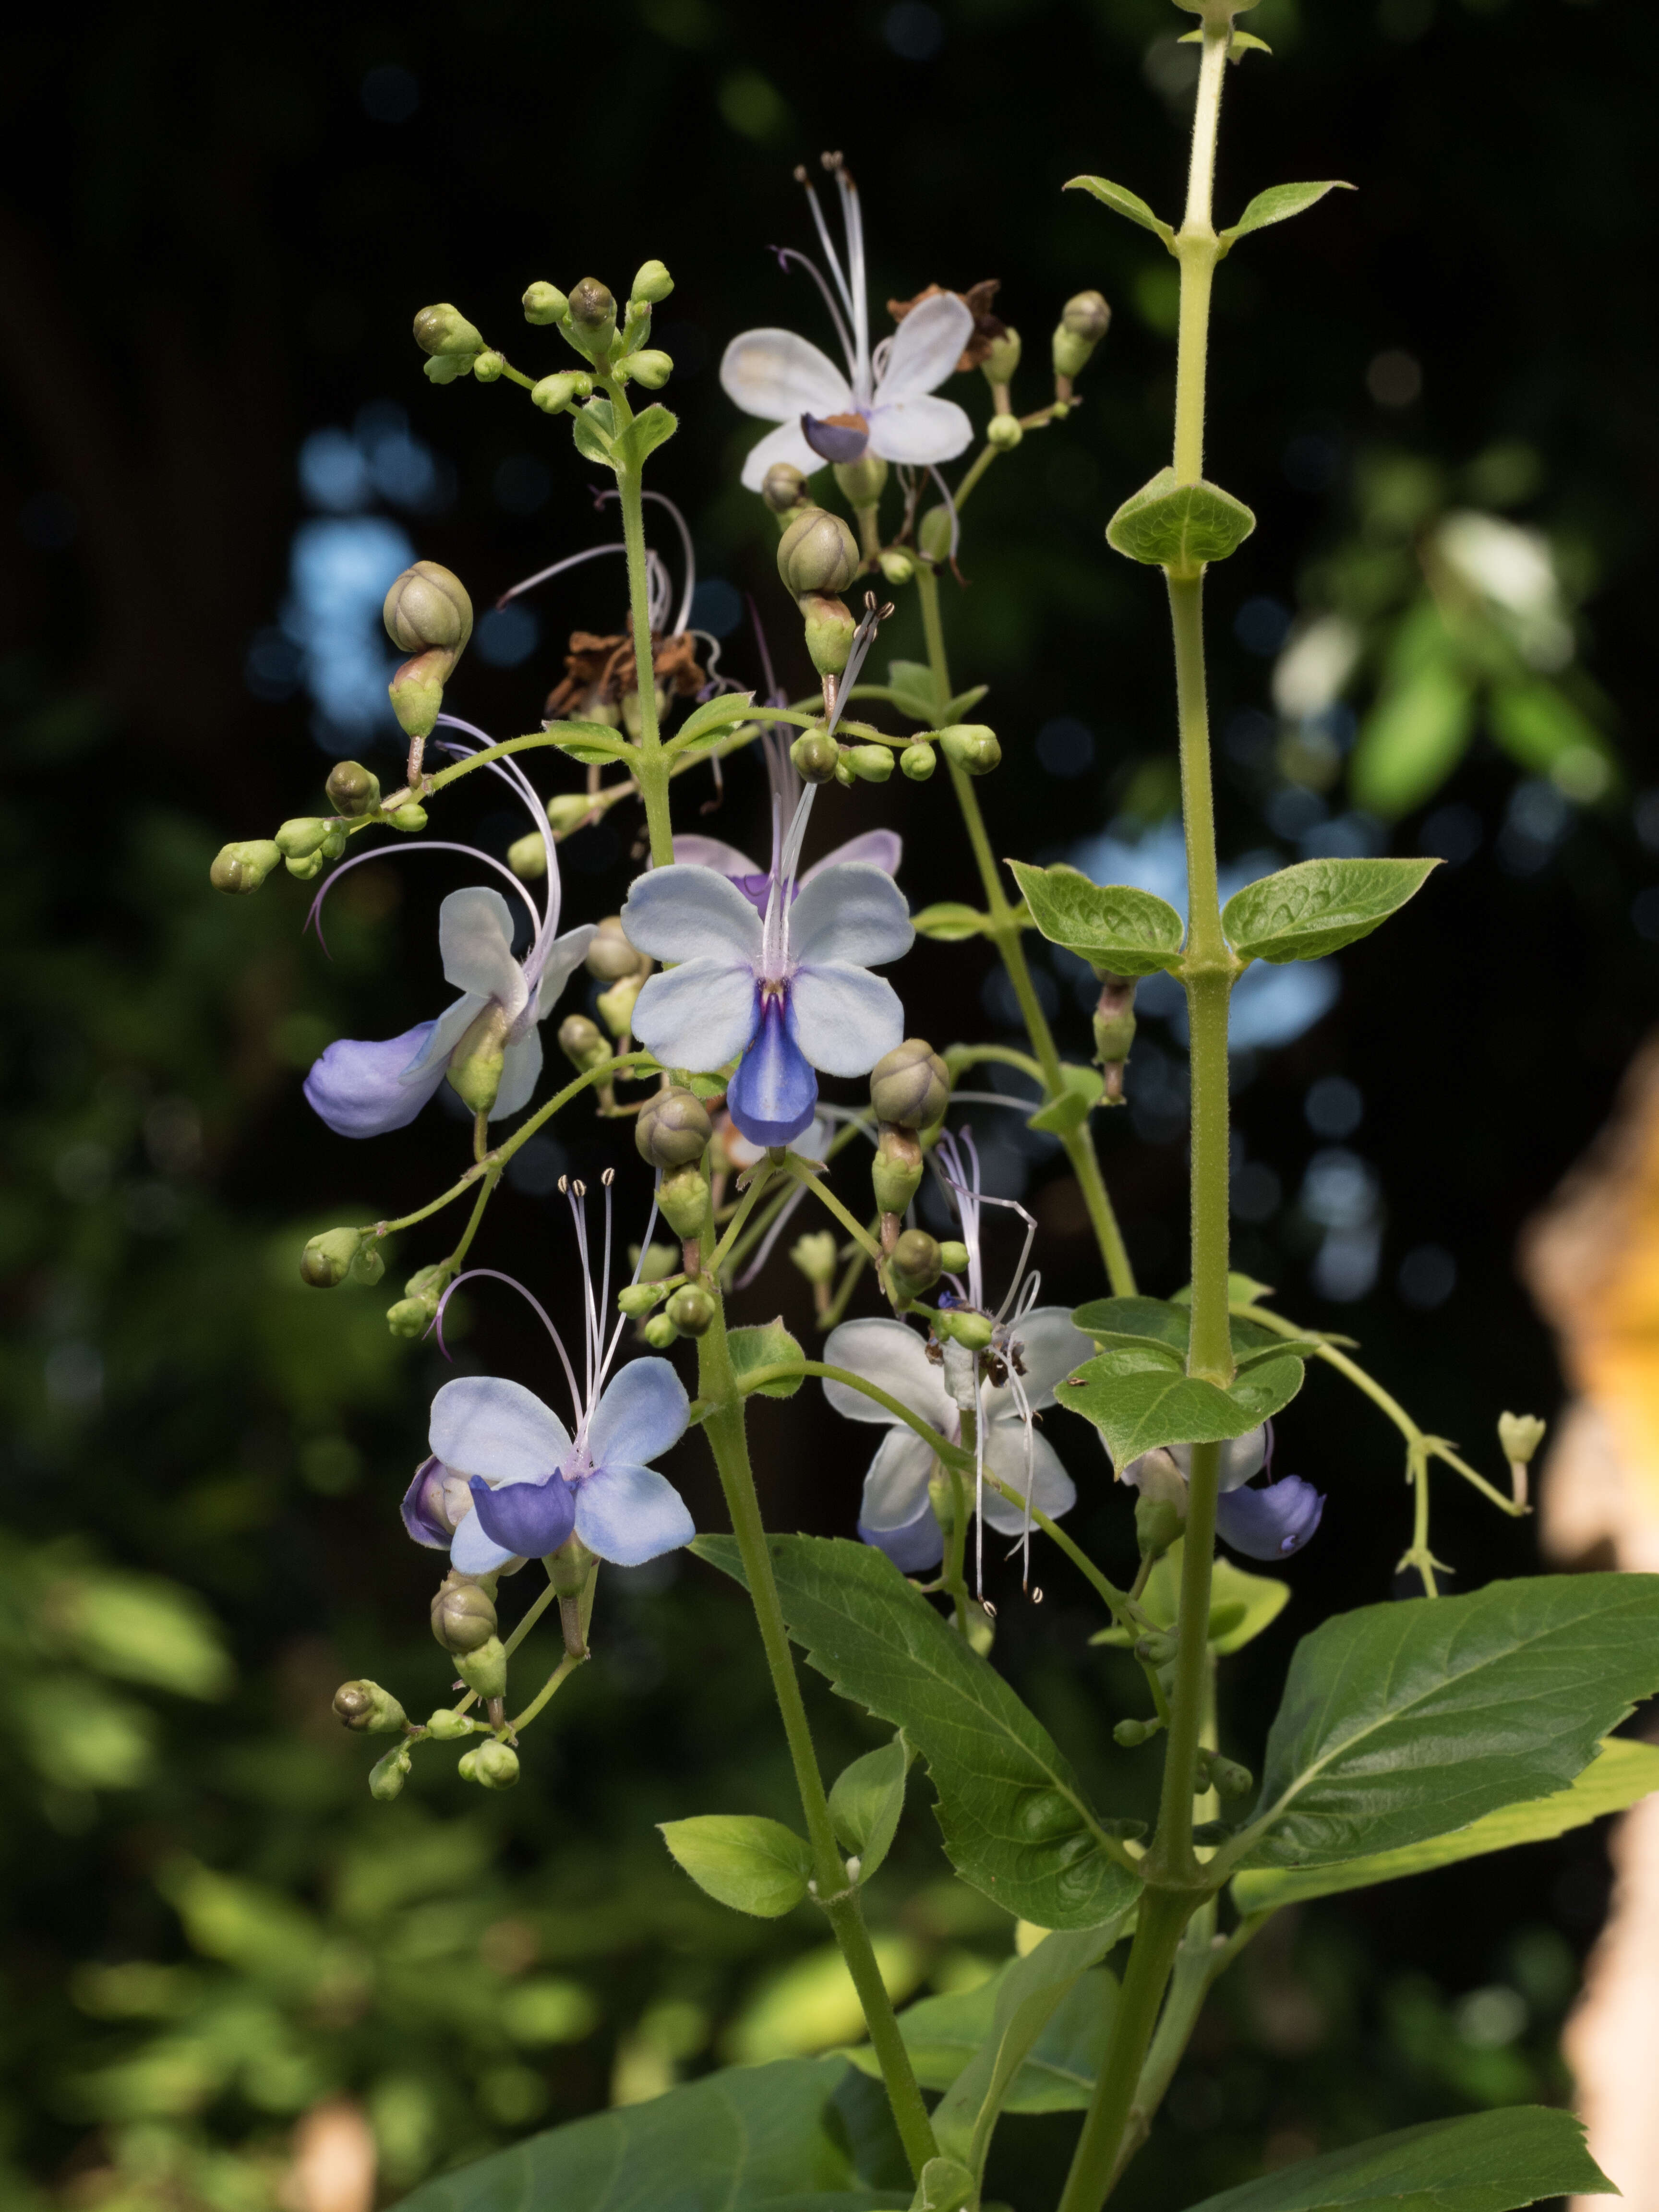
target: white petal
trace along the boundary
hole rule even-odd
[[[468,1376],[445,1384],[434,1398],[429,1431],[430,1449],[452,1470],[469,1478],[476,1474],[496,1485],[543,1480],[564,1462],[571,1451],[571,1439],[562,1423],[538,1397],[515,1381],[486,1376]]]
[[[471,886],[446,896],[440,908],[439,933],[445,978],[459,990],[497,1001],[512,1018],[523,1009],[528,995],[523,971],[512,955],[513,916],[502,895],[483,886]]]
[[[1030,1441],[1031,1498],[1034,1505],[1052,1518],[1059,1518],[1075,1504],[1077,1492],[1050,1443],[1034,1431]],[[1024,1424],[998,1422],[988,1431],[985,1449],[987,1468],[1024,1495],[1026,1485],[1027,1464]],[[1024,1524],[1024,1509],[987,1487],[982,1512],[987,1525],[1004,1534],[1018,1534]]]
[[[729,963],[758,962],[763,950],[763,923],[754,906],[723,873],[705,866],[675,865],[642,873],[632,884],[621,915],[624,933],[635,949],[653,958],[672,963],[707,958]]]
[[[738,1057],[749,1042],[756,1025],[756,983],[750,967],[714,959],[693,959],[667,972],[653,975],[645,983],[634,1008],[632,1026],[635,1036],[666,1067],[709,1073]]]
[[[867,863],[878,867],[890,875],[896,875],[902,859],[902,839],[896,831],[883,829],[865,832],[831,851],[805,870],[797,880],[800,890],[830,868],[854,863]]]
[[[824,1363],[842,1367],[880,1388],[951,1438],[957,1433],[957,1413],[946,1391],[940,1370],[927,1359],[924,1337],[896,1319],[868,1317],[840,1323],[825,1341]],[[830,1404],[846,1417],[863,1422],[890,1425],[896,1418],[864,1394],[847,1384],[826,1379],[823,1387]]]
[[[759,491],[769,470],[780,464],[788,464],[809,477],[830,465],[809,446],[800,428],[799,418],[794,418],[762,437],[746,455],[741,475],[743,487],[752,491]]]
[[[596,925],[584,925],[556,939],[548,950],[542,969],[537,1003],[537,1021],[544,1019],[556,1003],[573,973],[581,963],[597,932]]]
[[[877,404],[870,416],[870,444],[872,451],[890,461],[915,465],[940,463],[961,454],[973,439],[972,423],[964,411],[955,402],[921,393],[900,402]]]
[[[605,1388],[589,1424],[585,1443],[595,1467],[616,1462],[647,1466],[678,1440],[688,1425],[689,1406],[684,1388],[672,1364],[665,1359],[646,1357],[625,1364]]]
[[[470,994],[454,1001],[436,1021],[422,1050],[402,1073],[398,1080],[410,1085],[424,1079],[433,1069],[446,1066],[450,1056],[476,1018],[491,1002],[488,998]]]
[[[675,1487],[653,1468],[617,1462],[578,1484],[575,1509],[577,1535],[599,1558],[624,1567],[638,1565],[690,1542],[696,1533],[689,1511]]]
[[[758,863],[724,841],[699,835],[677,834],[672,841],[675,863],[707,866],[728,878],[764,874],[768,872]]]
[[[1243,1436],[1224,1443],[1221,1448],[1218,1490],[1225,1493],[1243,1486],[1261,1469],[1267,1457],[1267,1431],[1265,1426],[1259,1426]],[[1190,1476],[1192,1445],[1182,1443],[1170,1448],[1183,1475]]]
[[[874,390],[875,406],[931,392],[953,373],[974,332],[974,316],[962,300],[946,292],[922,302],[903,318],[891,343],[884,370]]]
[[[904,1038],[903,1007],[891,986],[860,966],[833,963],[799,970],[790,984],[793,1036],[804,1057],[817,1069],[829,1074],[851,1077],[867,1073],[884,1054],[895,1048]]]
[[[796,422],[804,412],[820,416],[853,410],[853,394],[844,374],[817,347],[787,329],[764,328],[741,334],[729,343],[720,364],[720,381],[728,396],[746,412],[776,422]]]
[[[914,1519],[927,1499],[929,1483],[935,1462],[933,1453],[925,1442],[908,1429],[898,1428],[883,1441],[866,1475],[858,1518],[860,1524],[881,1531],[902,1527]]]
[[[792,958],[806,966],[845,962],[861,967],[879,965],[900,957],[909,950],[915,939],[906,900],[889,872],[867,860],[846,863],[825,870],[805,884],[789,914],[789,949]]]
[[[507,1046],[496,1098],[488,1117],[491,1122],[516,1114],[532,1097],[543,1067],[543,1049],[538,1030],[532,1026],[522,1038]]]
[[[1012,1334],[1021,1346],[1025,1371],[1021,1385],[1032,1408],[1040,1411],[1054,1404],[1057,1384],[1096,1353],[1093,1340],[1074,1328],[1067,1307],[1037,1307],[1012,1326]],[[988,1393],[988,1399],[1000,1405],[1006,1395],[1012,1408],[1012,1393]]]

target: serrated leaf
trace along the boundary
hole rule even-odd
[[[1577,2191],[1617,2194],[1585,2149],[1583,2124],[1567,2112],[1541,2107],[1511,2106],[1414,2127],[1290,2166],[1206,2199],[1189,2212],[1360,2212],[1360,2207],[1395,2212],[1513,2212],[1550,2197]]]
[[[927,664],[896,659],[888,664],[888,683],[893,695],[893,704],[909,718],[933,726],[938,708],[938,691],[931,667]]]
[[[1290,1596],[1290,1586],[1279,1580],[1248,1572],[1218,1553],[1212,1562],[1207,1644],[1215,1656],[1231,1656],[1263,1632],[1281,1613]],[[1173,1628],[1179,1616],[1181,1568],[1184,1543],[1178,1540],[1153,1565],[1140,1603],[1148,1618],[1158,1627]],[[1090,1642],[1127,1649],[1134,1639],[1129,1632],[1115,1626],[1094,1634]]]
[[[576,761],[589,763],[626,758],[633,749],[604,725],[578,720],[557,721],[547,726],[546,733],[560,749]]]
[[[1461,1829],[1389,1852],[1375,1853],[1329,1866],[1254,1869],[1235,1876],[1231,1896],[1240,1914],[1258,1914],[1309,1899],[1392,1881],[1534,1841],[1549,1839],[1606,1815],[1625,1810],[1659,1787],[1659,1747],[1614,1737],[1605,1741],[1598,1755],[1567,1790],[1503,1808]]]
[[[658,1824],[665,1841],[677,1863],[707,1894],[732,1909],[757,1917],[779,1917],[804,1900],[811,1866],[810,1849],[805,1839],[778,1822],[760,1816],[715,1814]]]
[[[768,1539],[782,1607],[791,1634],[839,1693],[899,1728],[928,1765],[947,1852],[959,1874],[1010,1912],[1051,1929],[1094,1928],[1115,1918],[1136,1899],[1139,1884],[1107,1850],[1105,1837],[1066,1759],[1012,1689],[878,1551],[850,1540],[795,1536]],[[744,1580],[735,1539],[704,1536],[691,1548],[741,1583]]]
[[[1033,1130],[1062,1136],[1080,1127],[1086,1121],[1090,1111],[1100,1102],[1103,1081],[1099,1069],[1073,1064],[1061,1065],[1066,1087],[1062,1094],[1028,1117],[1027,1127]]]
[[[642,410],[613,442],[617,463],[637,471],[649,454],[676,433],[679,420],[670,410],[657,402]]]
[[[862,1885],[876,1872],[890,1850],[902,1810],[911,1752],[901,1731],[890,1742],[853,1761],[838,1777],[828,1796],[830,1818],[843,1847],[860,1859],[858,1880]]]
[[[1142,975],[1179,967],[1184,926],[1176,908],[1154,895],[1131,886],[1097,886],[1079,871],[1062,866],[1043,868],[1018,860],[1009,863],[1040,933],[1095,965],[1121,975]]]
[[[1167,467],[1120,507],[1107,526],[1106,537],[1113,549],[1139,562],[1162,566],[1181,579],[1197,576],[1206,564],[1228,557],[1255,529],[1255,515],[1241,501],[1209,482],[1179,483],[1173,469]]]
[[[611,401],[602,396],[595,396],[571,415],[573,438],[577,450],[586,459],[611,468],[617,467],[613,447],[615,420]]]
[[[1064,189],[1083,189],[1115,211],[1159,237],[1166,246],[1171,246],[1175,234],[1172,226],[1157,216],[1144,200],[1125,188],[1100,177],[1079,176],[1068,180]]]
[[[982,933],[989,927],[989,915],[960,902],[940,902],[926,908],[912,916],[912,925],[917,934],[944,943],[961,942]]]
[[[1631,1573],[1499,1581],[1468,1595],[1362,1607],[1326,1623],[1297,1644],[1267,1746],[1257,1819],[1272,1824],[1244,1862],[1249,1866],[1318,1866],[1394,1850],[1462,1828],[1497,1809],[1560,1791],[1590,1763],[1603,1736],[1659,1685],[1659,1575]]]
[[[682,748],[744,720],[752,708],[752,692],[721,694],[698,705],[669,741],[675,749]]]
[[[1100,1431],[1118,1468],[1160,1444],[1224,1441],[1239,1437],[1281,1411],[1302,1388],[1304,1364],[1295,1358],[1268,1358],[1239,1374],[1228,1389],[1187,1376],[1171,1364],[1166,1347],[1138,1345],[1108,1350],[1089,1362],[1059,1387],[1056,1403],[1091,1421]]]
[[[1237,240],[1259,229],[1289,219],[1315,204],[1334,189],[1352,190],[1356,187],[1342,179],[1312,183],[1292,183],[1270,188],[1252,198],[1237,223],[1219,233],[1219,239],[1224,256]]]
[[[1321,859],[1301,862],[1246,886],[1228,901],[1222,915],[1223,930],[1242,958],[1259,958],[1275,964],[1322,957],[1369,934],[1416,894],[1438,861],[1430,859]]]
[[[736,1378],[741,1385],[745,1376],[769,1368],[803,1362],[806,1357],[802,1346],[779,1318],[769,1323],[733,1328],[727,1334],[727,1349]],[[800,1388],[804,1376],[782,1377],[758,1386],[756,1395],[779,1399],[792,1398]]]

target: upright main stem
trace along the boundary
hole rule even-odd
[[[650,618],[648,575],[643,515],[642,472],[636,467],[618,471],[618,485],[624,538],[641,724],[637,777],[645,806],[653,866],[662,866],[672,864],[673,848],[668,790],[671,764],[664,756],[656,708],[653,647]],[[612,395],[620,428],[628,408],[618,386]]]

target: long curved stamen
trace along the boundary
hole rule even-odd
[[[826,735],[833,735],[878,635],[882,622],[893,611],[891,605],[878,607],[873,592],[866,594],[866,612],[857,625],[849,651],[847,665],[837,683],[835,708],[826,726]]]
[[[533,1309],[548,1331],[563,1368],[580,1417],[580,1401],[577,1390],[574,1372],[561,1337],[543,1305],[521,1282],[501,1271],[489,1268],[474,1268],[465,1271],[448,1286],[439,1304],[433,1323],[440,1347],[447,1359],[450,1358],[442,1334],[442,1319],[449,1300],[464,1284],[479,1277],[498,1280],[519,1292]]]
[[[959,514],[952,493],[936,465],[927,464],[927,471],[935,481],[951,518],[951,532],[948,556],[954,568],[960,544],[961,531]]]
[[[867,290],[860,203],[857,189],[837,155],[832,168],[839,192],[848,246],[848,280],[853,297],[854,334],[860,358],[873,390],[874,367],[870,359]]]
[[[498,598],[495,605],[499,609],[526,592],[580,563],[605,553],[626,553],[626,546],[622,541],[587,548],[562,559],[514,585]]]
[[[629,1287],[635,1287],[639,1282],[658,1216],[657,1188],[653,1186],[653,1198],[646,1227]],[[620,1315],[611,1333],[600,1370],[600,1383],[602,1387],[615,1358],[628,1318],[627,1315]],[[660,1183],[660,1170],[657,1180]]]
[[[570,1206],[574,1224],[584,1291],[586,1389],[577,1441],[580,1445],[594,1402],[597,1365],[596,1340],[598,1327],[585,1211],[586,1186],[580,1181],[562,1176],[558,1186]]]
[[[653,637],[667,635],[668,613],[672,594],[672,583],[666,564],[659,555],[652,548],[647,557],[647,619]]]
[[[744,1273],[737,1279],[734,1288],[739,1291],[747,1289],[763,1270],[785,1229],[806,1194],[806,1185],[801,1184],[787,1198],[782,1207],[768,1231],[756,1255]]]
[[[807,256],[793,248],[774,246],[769,248],[786,269],[790,263],[794,263],[807,271],[817,285],[831,318],[848,368],[849,386],[856,380],[856,359],[851,336],[835,295],[817,265]]]
[[[1022,1554],[1022,1589],[1029,1588],[1030,1559],[1035,1474],[1034,1437],[1035,1418],[1023,1382],[1010,1363],[1009,1386],[1024,1427],[1025,1449],[1025,1474],[1023,1518],[1020,1541]]]
[[[546,860],[547,884],[544,909],[536,940],[524,964],[533,980],[538,981],[547,950],[557,929],[562,905],[562,880],[550,823],[543,800],[520,763],[510,757],[485,764],[514,790],[530,812],[533,828],[540,834]],[[444,740],[442,749],[463,755],[475,749],[486,749],[494,743],[483,730],[454,716],[440,714],[438,726],[457,729],[478,740],[478,748],[468,748]]]
[[[390,845],[376,847],[338,864],[324,880],[302,924],[302,937],[307,928],[315,927],[319,944],[326,955],[328,951],[320,927],[320,909],[328,892],[348,873],[361,866],[384,857],[411,857],[417,854],[446,852],[461,854],[489,867],[502,877],[525,901],[536,929],[540,927],[542,916],[524,884],[501,863],[476,848],[463,843],[443,841],[423,840],[419,845]]]
[[[781,802],[774,800],[774,858],[763,932],[763,956],[768,981],[781,982],[787,980],[788,951],[788,918],[806,827],[817,787],[808,785],[803,791],[787,832],[783,830]]]
[[[796,179],[805,188],[823,255],[846,311],[848,322],[856,331],[858,314],[850,283],[830,237],[829,228],[815,189],[805,167],[796,169]],[[860,359],[859,366],[866,366]]]

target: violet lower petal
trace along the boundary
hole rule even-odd
[[[1301,1477],[1288,1476],[1262,1487],[1245,1486],[1220,1495],[1217,1504],[1217,1530],[1231,1548],[1255,1559],[1270,1560],[1286,1557],[1299,1550],[1319,1528],[1325,1497]]]
[[[523,1557],[544,1557],[559,1549],[570,1535],[575,1524],[575,1501],[572,1486],[556,1472],[540,1482],[515,1483],[494,1490],[480,1478],[473,1478],[471,1486],[476,1515],[483,1531],[493,1541]]]

